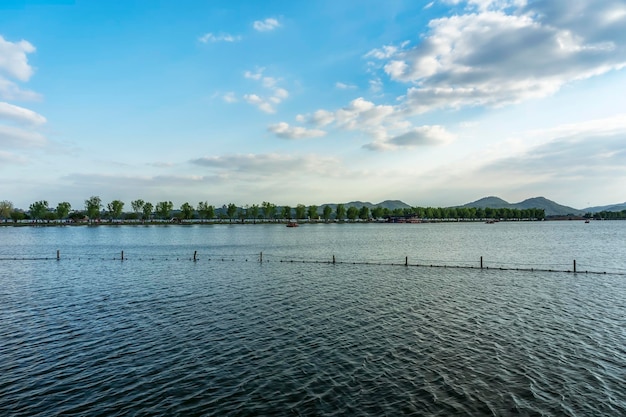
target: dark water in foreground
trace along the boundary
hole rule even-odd
[[[3,252],[49,251],[62,244],[62,261],[0,261],[0,414],[13,416],[60,415],[542,415],[611,416],[626,415],[626,276],[610,274],[602,275],[340,264],[305,264],[278,262],[271,254],[302,256],[299,249],[307,247],[308,255],[326,259],[328,252],[348,256],[345,241],[355,241],[354,253],[365,257],[397,255],[406,240],[380,248],[361,245],[391,241],[400,229],[327,229],[328,239],[321,241],[314,225],[298,228],[299,237],[272,226],[241,229],[152,228],[48,229],[3,232]],[[197,263],[171,255],[176,247],[186,254],[194,247],[206,254]],[[123,244],[130,259],[121,262],[97,255],[116,251]],[[590,242],[620,252],[620,241],[610,243]],[[254,256],[260,246],[268,255],[261,265]],[[489,229],[487,240],[507,230]],[[467,232],[449,229],[449,236],[460,236]],[[478,250],[489,247],[473,237]],[[570,252],[583,257],[573,245]],[[501,248],[504,257],[514,256]]]

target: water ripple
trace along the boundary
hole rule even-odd
[[[32,278],[30,270],[0,275],[1,285],[10,280],[0,295],[0,409],[12,416],[55,415],[432,415],[550,415],[589,416],[626,414],[626,320],[626,283],[609,276],[593,277],[506,271],[408,269],[357,265],[303,265],[243,263],[223,264],[185,264],[173,268],[170,263],[115,264],[62,262]]]

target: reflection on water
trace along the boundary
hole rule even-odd
[[[626,280],[620,275],[597,276],[506,271],[388,267],[371,265],[290,264],[270,261],[260,264],[252,257],[258,247],[244,243],[234,234],[222,252],[242,255],[233,261],[138,260],[132,257],[122,262],[70,258],[59,261],[3,261],[0,276],[0,410],[19,416],[71,414],[87,415],[166,414],[195,415],[491,415],[626,415]],[[144,237],[133,244],[132,232],[121,238],[128,253],[144,253],[147,246],[165,256],[173,249],[192,250],[207,233],[193,230],[187,244],[166,241],[163,229],[157,229],[162,245]],[[117,250],[120,242],[109,242],[111,231],[75,232],[75,241],[64,248],[65,254],[81,246],[87,251]],[[318,242],[317,253],[306,237],[302,243],[312,256],[326,256],[326,251],[339,252],[332,242],[346,242],[341,236],[330,236],[331,243]],[[287,254],[298,242],[271,238],[265,247],[268,253]],[[365,253],[365,244],[355,241],[356,253]],[[213,253],[219,252],[218,242],[213,241]]]

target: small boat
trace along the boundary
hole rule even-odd
[[[587,219],[586,218],[585,223],[590,223],[590,221],[591,220]]]
[[[286,227],[297,227],[300,225],[296,222],[293,222],[291,221],[287,223]]]

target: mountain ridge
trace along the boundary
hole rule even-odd
[[[595,213],[603,211],[621,211],[626,209],[626,202],[604,206],[595,206],[582,209],[578,209],[560,204],[544,197],[532,197],[516,203],[511,203],[497,196],[487,196],[472,202],[461,205],[449,206],[454,207],[495,208],[494,209],[502,208],[521,209],[519,210],[534,208],[543,209],[546,216],[582,216],[587,213]],[[391,210],[411,208],[414,207],[400,200],[385,200],[378,203],[372,203],[368,201],[357,200],[344,203],[329,203],[318,205],[319,211],[325,206],[329,206],[335,213],[337,205],[341,204],[346,208],[353,207],[360,208],[364,206],[369,208],[370,210],[376,207],[382,207]],[[216,211],[220,212],[225,210],[217,207]]]
[[[529,198],[517,203],[510,203],[498,197],[490,196],[466,204],[459,207],[467,207],[484,208],[488,207],[495,208],[502,208],[523,209],[536,208],[543,209],[546,216],[584,215],[586,211],[562,205],[555,202],[544,197],[535,197]]]
[[[596,212],[606,211],[610,211],[614,212],[619,211],[626,210],[626,202],[622,203],[620,203],[603,206],[596,206],[590,207],[583,209],[585,212],[598,213]]]

